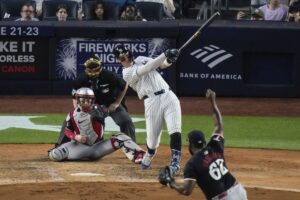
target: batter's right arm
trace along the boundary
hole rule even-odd
[[[210,89],[208,89],[206,93],[206,97],[211,103],[213,112],[214,126],[214,133],[215,133],[219,134],[223,136],[223,122],[221,114],[216,103],[216,93]]]

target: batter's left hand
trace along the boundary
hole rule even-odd
[[[116,110],[119,106],[120,105],[116,103],[112,103],[111,105],[110,103],[109,110],[111,112],[115,112]]]

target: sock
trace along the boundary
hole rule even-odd
[[[147,145],[147,150],[150,155],[154,155],[156,151],[156,149],[150,149]]]
[[[176,132],[170,135],[171,139],[170,143],[171,153],[171,166],[174,163],[179,164],[181,159],[181,134],[178,132]]]
[[[170,135],[170,148],[178,151],[181,151],[181,144],[182,146],[181,142],[182,144],[181,139],[181,134],[178,132],[176,132]]]
[[[171,151],[171,165],[176,164],[178,164],[178,166],[181,160],[181,151],[180,151],[173,149]]]

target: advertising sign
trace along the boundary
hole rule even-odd
[[[48,58],[49,54],[48,41],[47,39],[37,39],[19,38],[1,39],[0,37],[0,79],[5,80],[39,80],[48,79],[49,69]]]
[[[121,65],[117,62],[115,57],[113,53],[114,48],[119,45],[124,45],[130,49],[133,53],[135,57],[141,56],[145,56],[154,58],[163,53],[166,49],[175,47],[175,39],[159,38],[133,39],[96,39],[74,38],[68,39],[62,39],[58,41],[58,48],[56,56],[56,80],[74,80],[78,75],[84,71],[84,67],[83,65],[86,60],[92,56],[95,56],[101,59],[103,63],[103,67],[108,70],[112,71],[122,76],[122,69]],[[172,78],[169,72],[172,69],[167,69],[160,72],[167,81]]]

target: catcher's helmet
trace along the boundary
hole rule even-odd
[[[116,49],[113,50],[113,54],[117,57],[115,58],[122,60],[122,57],[126,56],[127,57],[130,59],[134,58],[133,57],[133,55],[131,51],[132,50],[130,50],[126,47],[124,45],[120,45],[114,48]]]
[[[93,105],[95,100],[95,96],[93,90],[89,88],[85,87],[82,87],[77,90],[75,95],[77,102],[78,105],[80,109],[84,112],[89,112],[91,109]]]
[[[92,57],[85,61],[84,65],[85,69],[85,73],[91,78],[93,78],[97,77],[100,73],[102,69],[102,60],[95,56]]]

